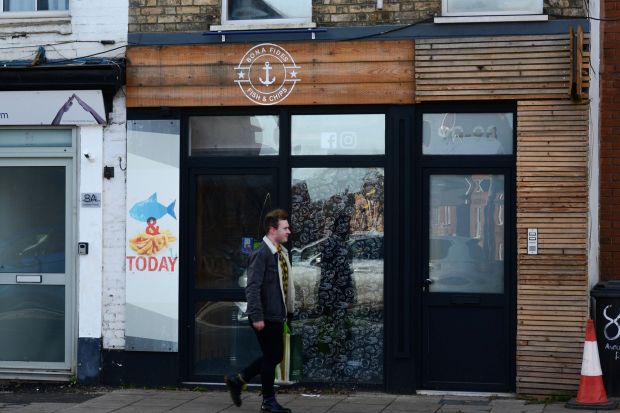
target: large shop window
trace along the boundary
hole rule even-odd
[[[309,382],[366,383],[383,383],[384,333],[384,185],[385,177],[383,165],[370,163],[361,167],[348,167],[350,156],[385,154],[385,114],[323,114],[319,115],[293,115],[291,121],[291,152],[293,156],[293,167],[291,173],[291,207],[292,243],[291,257],[296,288],[296,319],[292,328],[303,337],[304,369],[304,380]],[[313,154],[312,166],[306,163],[303,167],[296,167],[295,157]],[[341,159],[328,167],[320,165],[328,159]]]
[[[198,378],[219,377],[231,369],[244,367],[261,352],[247,319],[243,290],[247,282],[247,258],[262,238],[261,221],[266,211],[279,206],[289,209],[292,235],[288,245],[296,290],[296,307],[291,329],[302,337],[304,382],[382,384],[384,380],[384,204],[386,115],[382,113],[350,114],[279,114],[190,116],[188,122],[190,137],[187,151],[190,167],[188,184],[193,224],[190,230],[190,252],[195,258],[190,265],[191,312],[193,317],[191,370]]]

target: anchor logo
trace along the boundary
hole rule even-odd
[[[267,79],[268,80],[263,80],[263,79],[259,77],[260,82],[264,85],[268,86],[272,85],[275,81],[275,76],[273,76],[270,80],[269,77],[270,71],[272,68],[270,65],[269,61],[266,61],[263,70],[265,71],[265,75]]]
[[[264,43],[255,46],[248,50],[235,68],[236,74],[234,82],[238,84],[243,94],[254,103],[261,105],[272,105],[280,103],[290,95],[296,84],[300,81],[299,74],[301,67],[296,65],[291,54],[277,44]]]

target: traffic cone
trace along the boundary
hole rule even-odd
[[[568,408],[590,410],[610,410],[616,408],[618,402],[610,402],[607,397],[603,382],[603,379],[598,350],[594,325],[590,318],[587,323],[581,373],[579,388],[576,399],[570,400],[565,406]]]

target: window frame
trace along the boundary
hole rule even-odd
[[[228,4],[230,0],[222,0],[221,9],[221,26],[212,26],[212,30],[217,30],[253,28],[274,28],[287,27],[291,28],[296,27],[314,27],[316,26],[312,21],[312,4],[311,0],[306,0],[309,8],[309,14],[307,17],[295,18],[269,19],[258,19],[232,20],[228,18]]]
[[[509,11],[496,11],[474,12],[449,12],[449,4],[451,0],[442,0],[442,16],[449,17],[461,17],[484,16],[513,16],[536,15],[543,15],[543,0],[538,0],[538,5],[536,10]],[[505,1],[507,0],[495,0],[496,2]]]
[[[0,4],[0,17],[6,14],[9,14],[4,17],[17,18],[26,18],[32,16],[43,17],[41,16],[58,17],[62,17],[67,16],[70,10],[70,2],[67,2],[67,9],[37,10],[37,1],[35,0],[34,2],[35,10],[20,10],[18,11],[4,10],[4,0]]]

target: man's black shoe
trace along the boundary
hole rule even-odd
[[[261,406],[261,413],[292,413],[292,411],[291,410],[280,405],[275,398],[268,400],[264,400]]]
[[[243,386],[243,384],[238,376],[239,375],[229,375],[224,377],[225,384],[228,388],[232,400],[234,404],[238,407],[242,405],[241,393]]]

